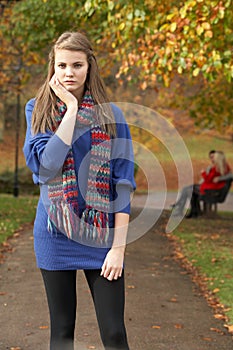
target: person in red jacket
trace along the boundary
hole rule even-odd
[[[207,174],[204,170],[201,174],[201,175],[203,179],[204,180],[200,186],[200,194],[205,194],[205,190],[209,189],[213,189],[217,190],[223,188],[225,184],[225,179],[220,178],[226,175],[232,171],[226,161],[225,154],[221,151],[216,151],[214,154],[213,158],[214,162],[214,165]],[[217,182],[216,180],[217,177]]]
[[[179,197],[175,204],[170,205],[173,209],[173,215],[176,216],[183,216],[185,207],[188,200],[190,201],[192,196],[193,191],[199,190],[200,184],[204,181],[202,177],[201,177],[198,183],[188,185],[182,188],[181,192],[179,193]],[[208,155],[209,157],[210,163],[206,169],[204,173],[208,174],[214,165],[214,155],[216,151],[212,149],[213,150],[210,150]],[[204,172],[204,171],[205,170],[201,171]]]
[[[213,158],[213,165],[208,172],[202,171],[201,175],[203,180],[200,186],[194,186],[192,195],[191,200],[191,209],[188,215],[187,214],[185,218],[198,217],[200,212],[199,195],[204,195],[206,190],[218,190],[224,187],[228,178],[232,176],[231,169],[226,160],[224,153],[221,151],[215,151]]]

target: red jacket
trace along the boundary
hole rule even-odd
[[[200,193],[203,194],[205,193],[205,190],[210,189],[220,189],[225,186],[226,181],[220,181],[216,183],[213,182],[213,180],[216,176],[217,177],[221,176],[220,172],[217,170],[215,166],[213,166],[210,170],[208,174],[205,171],[201,173],[204,180],[202,184],[200,186]],[[225,175],[230,172],[230,168],[227,164],[227,168],[225,172]]]

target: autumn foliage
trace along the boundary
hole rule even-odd
[[[232,25],[233,13],[231,0],[192,0],[176,1],[160,0],[156,1],[148,0],[143,1],[135,0],[121,1],[101,0],[92,0],[80,1],[66,0],[62,1],[56,0],[23,0],[19,1],[5,1],[4,15],[0,19],[1,32],[0,30],[1,47],[0,58],[4,61],[0,76],[0,87],[5,85],[12,78],[6,72],[14,67],[18,67],[17,76],[22,84],[26,83],[34,65],[44,64],[49,47],[56,37],[65,30],[86,30],[94,43],[105,77],[115,73],[119,83],[129,82],[140,86],[141,90],[149,88],[157,88],[162,84],[167,87],[178,76],[183,76],[196,82],[203,82],[199,91],[197,98],[192,104],[192,116],[199,122],[204,120],[204,124],[212,128],[216,128],[222,131],[231,129],[232,119],[231,112],[228,106],[232,104],[232,95],[233,61],[232,54],[233,32]],[[219,92],[215,85],[220,84],[223,99],[219,99]],[[215,102],[213,105],[210,100]]]

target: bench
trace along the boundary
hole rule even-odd
[[[207,216],[216,216],[217,210],[217,204],[219,203],[223,203],[225,200],[230,190],[233,179],[232,177],[231,179],[227,180],[226,179],[226,183],[223,188],[222,188],[218,190],[205,190],[205,194],[201,195],[200,194],[199,200],[203,202],[203,214]]]

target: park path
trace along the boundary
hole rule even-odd
[[[164,233],[164,229],[166,218],[164,213],[155,225],[142,237],[128,245],[126,255],[126,320],[129,342],[132,350],[233,350],[232,336],[228,333],[222,321],[214,318],[213,310],[209,307],[187,272],[180,267],[173,258],[173,251],[168,239]],[[33,237],[30,229],[9,240],[11,251],[4,253],[4,261],[0,266],[0,350],[48,350],[49,330],[49,324],[45,294],[40,273],[36,267],[33,249]],[[77,281],[78,291],[78,314],[76,336],[76,350],[83,350],[90,349],[103,350],[99,337],[94,311],[87,285],[80,270]],[[147,209],[144,218],[140,224],[143,228],[146,221],[156,214],[154,209]],[[141,210],[133,208],[133,217]]]

